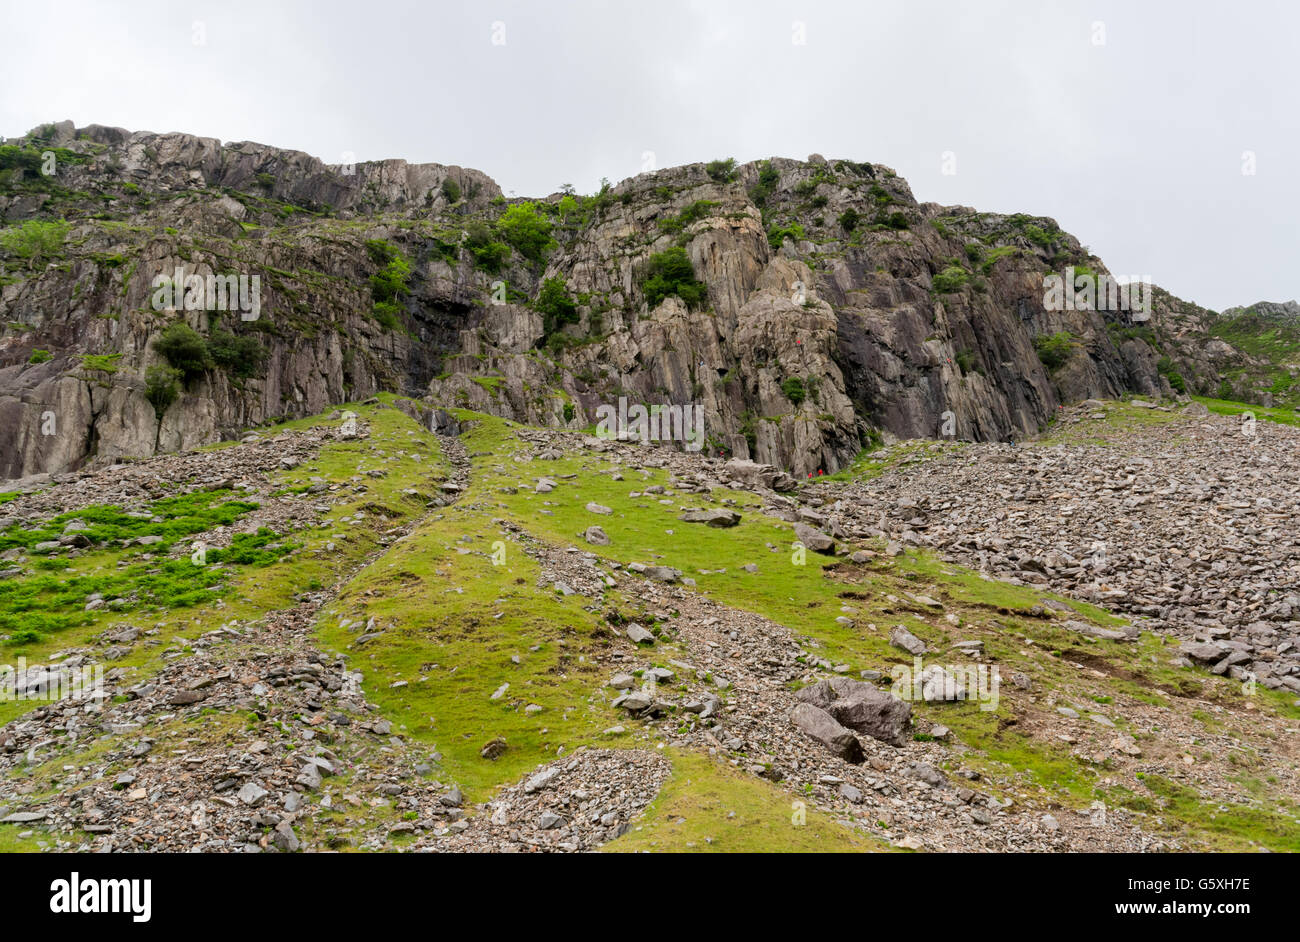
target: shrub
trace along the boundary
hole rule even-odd
[[[806,399],[806,391],[804,383],[802,379],[797,377],[791,377],[783,381],[781,388],[786,397],[797,407]]]
[[[950,265],[934,276],[932,283],[933,290],[937,293],[943,294],[957,292],[966,285],[968,278],[968,273],[962,268],[956,265]]]
[[[900,211],[896,211],[885,216],[878,217],[879,223],[891,229],[898,230],[905,230],[910,228],[910,223],[906,215]]]
[[[374,318],[381,326],[390,331],[397,328],[400,323],[399,315],[402,309],[396,301],[381,301],[375,303],[372,312]]]
[[[180,375],[187,382],[201,375],[213,366],[208,347],[203,337],[183,322],[177,322],[168,326],[154,342],[154,348]]]
[[[542,262],[546,253],[554,243],[551,237],[552,223],[533,203],[525,203],[510,207],[497,222],[497,229],[503,239],[524,257],[535,262]]]
[[[957,352],[955,359],[958,366],[963,374],[971,373],[974,368],[974,352],[968,348]]]
[[[101,372],[110,374],[118,372],[118,361],[122,356],[121,352],[116,354],[84,354],[81,358],[83,370]]]
[[[563,409],[563,417],[566,424],[572,422],[576,414],[575,406],[570,402],[565,402]]]
[[[544,281],[533,307],[543,315],[544,337],[548,337],[564,325],[579,322],[579,317],[575,301],[569,294],[564,281],[558,278],[549,278]]]
[[[643,290],[648,305],[652,310],[667,296],[676,295],[690,307],[699,306],[707,297],[706,286],[695,278],[693,268],[685,249],[677,246],[651,256],[646,269],[647,278],[643,284]]]
[[[155,365],[147,369],[145,376],[146,381],[145,394],[146,398],[153,406],[156,418],[160,421],[167,409],[176,399],[179,393],[178,384],[181,374],[178,370],[160,365]]]
[[[63,220],[44,221],[31,219],[18,226],[0,231],[0,246],[7,252],[27,261],[29,270],[44,260],[57,257],[60,253],[70,227],[69,223]]]
[[[386,329],[391,330],[399,325],[398,316],[403,308],[399,300],[406,294],[411,268],[406,256],[397,248],[386,243],[371,240],[367,245],[373,259],[384,257],[383,267],[370,277],[372,298],[375,303],[372,316]]]
[[[1049,370],[1054,371],[1063,366],[1071,358],[1076,344],[1071,334],[1065,330],[1051,335],[1034,338],[1034,346],[1040,360]]]
[[[29,364],[37,364],[46,362],[52,359],[52,355],[48,350],[40,349],[34,349],[31,354],[28,361]]]
[[[473,220],[466,227],[467,237],[464,243],[473,256],[477,266],[490,273],[498,273],[509,258],[511,250],[509,246],[494,239],[492,229],[481,221]]]
[[[258,371],[268,355],[256,338],[238,335],[219,330],[214,331],[208,344],[210,356],[214,363],[232,375],[239,377],[250,377]]]
[[[777,186],[780,178],[779,173],[772,165],[770,161],[762,161],[759,165],[759,174],[758,183],[748,191],[752,201],[758,206],[763,207]]]
[[[443,179],[441,186],[441,192],[449,204],[454,204],[459,202],[461,198],[461,191],[459,186],[455,180],[448,176]]]
[[[1025,227],[1024,232],[1029,241],[1034,244],[1045,248],[1051,245],[1053,241],[1053,236],[1043,229],[1035,225],[1030,224]]]
[[[838,218],[839,225],[843,228],[846,233],[850,233],[854,231],[860,220],[860,215],[855,208],[850,207],[843,212]]]
[[[675,233],[680,232],[690,225],[708,216],[710,210],[720,204],[716,201],[698,200],[685,207],[679,215],[659,220],[659,227],[665,231]]]
[[[1172,359],[1165,355],[1157,362],[1157,369],[1160,375],[1165,377],[1171,387],[1180,394],[1186,394],[1186,384],[1184,379],[1174,366]]]
[[[736,161],[732,158],[710,161],[706,166],[707,175],[716,182],[722,183],[731,182],[736,179]]]
[[[803,241],[806,237],[803,227],[798,222],[793,222],[788,226],[783,228],[774,225],[769,229],[768,236],[769,244],[774,250],[780,248],[784,240],[788,238],[795,242]]]

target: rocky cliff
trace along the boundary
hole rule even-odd
[[[884,438],[949,436],[981,440],[1019,437],[1039,429],[1064,402],[1127,394],[1170,395],[1174,369],[1160,343],[1179,332],[1176,300],[1159,291],[1153,319],[1121,309],[1048,310],[1043,275],[1075,269],[1095,278],[1106,267],[1050,219],[917,203],[905,181],[884,166],[821,158],[690,165],[639,175],[586,198],[559,192],[536,201],[506,200],[495,182],[475,170],[394,160],[333,167],[303,153],[177,134],[157,134],[66,123],[38,129],[0,148],[0,315],[0,475],[10,478],[198,446],[274,418],[302,416],[385,389],[542,425],[589,428],[602,404],[701,405],[709,452],[751,458],[803,475],[842,468],[866,445]],[[158,278],[257,275],[259,314],[158,296]],[[1202,330],[1179,361],[1193,386],[1219,381]],[[206,346],[187,362],[158,339],[180,321]],[[678,249],[693,273],[685,282],[662,276]]]

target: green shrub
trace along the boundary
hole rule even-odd
[[[859,223],[860,219],[860,215],[856,209],[850,207],[839,216],[837,221],[847,234],[854,231]]]
[[[145,392],[146,399],[153,405],[156,417],[160,421],[167,409],[176,399],[179,393],[178,382],[182,375],[179,370],[161,365],[155,365],[147,369],[145,376],[146,383]]]
[[[804,229],[798,222],[792,222],[788,227],[773,226],[769,228],[768,239],[770,246],[775,250],[780,248],[784,240],[788,238],[797,243],[804,240],[806,236]]]
[[[643,291],[648,305],[652,310],[667,296],[676,295],[690,307],[697,307],[707,299],[706,286],[695,278],[693,267],[685,249],[677,246],[651,256],[648,262],[646,271],[647,277],[643,284]]]
[[[206,342],[202,336],[183,322],[177,322],[168,326],[154,342],[154,348],[180,375],[187,383],[212,368],[213,364]]]
[[[967,374],[973,372],[975,361],[973,351],[968,348],[957,352],[955,359],[958,366],[963,374]]]
[[[783,381],[781,388],[786,397],[797,407],[806,399],[806,391],[804,381],[798,377],[791,377]]]
[[[81,357],[83,369],[111,374],[117,372],[118,366],[118,361],[122,356],[121,352],[112,354],[86,354]]]
[[[213,362],[233,376],[248,377],[257,373],[268,355],[256,338],[218,330],[213,332],[208,344],[210,356]]]
[[[934,292],[941,294],[953,293],[960,290],[967,284],[968,276],[966,270],[956,265],[950,265],[933,277],[932,285]]]
[[[687,206],[675,217],[670,217],[660,220],[659,227],[665,231],[675,233],[680,232],[690,225],[708,216],[710,210],[720,204],[716,201],[702,200],[697,200]]]
[[[733,182],[737,176],[735,159],[731,158],[710,161],[706,166],[707,175],[716,182],[722,183]]]
[[[1050,246],[1053,241],[1053,236],[1039,226],[1030,224],[1025,227],[1024,232],[1029,241],[1034,244],[1045,248]]]
[[[0,247],[7,252],[27,261],[30,270],[43,261],[59,256],[71,225],[65,220],[46,221],[30,219],[17,226],[0,231]]]
[[[402,307],[400,300],[406,293],[411,270],[410,263],[404,254],[396,247],[376,240],[366,243],[373,260],[383,259],[383,267],[370,278],[372,298],[374,303],[373,317],[386,329],[391,330],[398,326]]]
[[[481,221],[473,220],[466,227],[467,236],[464,243],[474,258],[476,265],[489,273],[498,273],[510,257],[511,249],[505,243],[495,240],[492,229]]]
[[[374,304],[372,315],[376,322],[387,330],[395,330],[400,324],[400,314],[402,310],[401,305],[394,301],[379,301]]]
[[[28,361],[29,364],[37,364],[46,362],[52,359],[52,355],[48,350],[40,349],[34,349],[31,354]]]
[[[1180,394],[1185,394],[1187,390],[1185,380],[1175,368],[1172,359],[1168,356],[1164,356],[1157,362],[1157,369],[1160,375],[1165,377],[1171,387]]]
[[[563,416],[565,424],[572,422],[576,414],[575,406],[570,402],[566,402],[563,407]]]
[[[461,191],[459,186],[455,180],[448,176],[443,179],[441,186],[441,192],[449,204],[455,204],[459,202],[461,198]]]
[[[575,300],[569,295],[565,282],[559,278],[548,278],[544,282],[533,305],[534,309],[543,315],[544,337],[547,338],[565,325],[579,322],[579,317]]]
[[[1050,335],[1034,338],[1034,346],[1040,360],[1050,371],[1054,371],[1062,367],[1072,356],[1076,345],[1073,337],[1067,330]]]
[[[771,161],[762,161],[759,165],[759,172],[758,183],[748,191],[752,201],[759,207],[763,207],[771,196],[779,182],[780,178],[779,172],[772,166]]]
[[[497,222],[497,230],[503,239],[525,258],[535,262],[541,262],[554,243],[551,237],[552,224],[545,214],[539,211],[534,203],[524,203],[510,207]]]

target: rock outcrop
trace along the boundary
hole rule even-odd
[[[772,159],[729,168],[696,164],[639,175],[588,198],[553,194],[537,203],[552,245],[531,251],[498,224],[518,204],[478,170],[397,160],[330,165],[305,154],[262,145],[63,123],[10,142],[0,174],[0,218],[9,227],[53,222],[45,245],[14,244],[0,255],[0,476],[15,478],[194,447],[276,418],[302,416],[385,389],[425,397],[430,408],[465,407],[543,426],[581,428],[597,423],[599,409],[619,403],[699,407],[707,452],[736,458],[765,487],[787,490],[795,478],[834,472],[879,439],[946,436],[987,441],[1021,437],[1042,427],[1064,402],[1129,393],[1171,395],[1170,371],[1156,351],[1163,327],[1145,333],[1132,310],[1048,310],[1043,275],[1077,265],[1104,274],[1104,266],[1050,219],[990,214],[916,201],[905,182],[884,166],[846,161]],[[158,301],[156,286],[179,269],[183,277],[235,275],[260,279],[260,313]],[[171,395],[150,368],[169,365],[156,340],[174,322],[183,322],[227,356],[191,366]],[[704,293],[692,306],[674,292],[648,303],[645,287],[652,255],[683,248]],[[545,279],[559,279],[574,301],[573,314],[555,322],[534,307]],[[1202,385],[1217,381],[1215,351],[1185,357],[1189,376]],[[1035,344],[1064,336],[1062,356],[1045,362]],[[384,274],[393,255],[406,259],[410,271]]]

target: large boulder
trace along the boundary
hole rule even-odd
[[[833,553],[835,543],[833,538],[801,522],[795,524],[794,529],[797,539],[808,549],[814,552],[828,554]]]
[[[741,515],[731,510],[719,508],[715,509],[691,509],[680,515],[678,519],[684,522],[703,523],[716,528],[726,528],[735,526],[741,521]]]
[[[726,462],[722,473],[723,477],[733,482],[737,481],[752,487],[759,487],[781,492],[792,491],[797,485],[797,480],[788,474],[773,466],[744,459],[734,458]]]
[[[818,708],[847,728],[895,746],[906,744],[911,716],[911,704],[877,688],[869,683],[844,677],[835,677],[806,687],[797,692],[796,697],[804,704]]]
[[[865,754],[856,736],[825,711],[808,703],[800,702],[791,713],[791,720],[799,729],[811,738],[821,743],[845,761],[855,764],[861,763],[865,758]]]

